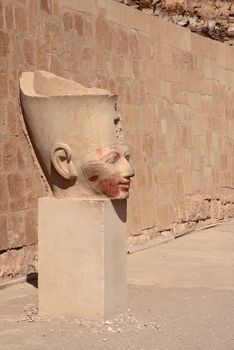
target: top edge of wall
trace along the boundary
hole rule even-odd
[[[145,13],[131,7],[112,0],[57,0],[61,11],[70,10],[92,14],[96,16],[101,12],[110,21],[131,30],[145,33],[146,35],[150,35],[166,44],[183,50],[190,51],[196,54],[202,55],[212,59],[218,60],[223,66],[227,65],[226,69],[234,69],[234,64],[232,58],[234,47],[229,46],[226,44],[211,39],[192,32],[188,29],[154,16]]]

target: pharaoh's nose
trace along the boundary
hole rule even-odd
[[[124,172],[123,177],[129,178],[134,176],[135,174],[135,172],[132,166],[129,162],[130,161],[125,160],[124,168]]]

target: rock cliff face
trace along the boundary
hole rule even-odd
[[[132,6],[151,15],[160,17],[184,27],[186,27],[192,31],[215,40],[226,42],[230,45],[233,45],[234,33],[234,4],[232,0],[114,0],[129,6]]]

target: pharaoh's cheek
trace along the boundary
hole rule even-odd
[[[119,176],[114,174],[104,179],[100,179],[97,183],[97,186],[100,192],[104,194],[106,196],[110,198],[116,198],[119,196],[120,192],[119,185],[118,187],[119,181]]]

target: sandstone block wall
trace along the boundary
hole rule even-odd
[[[129,244],[137,244],[156,237],[160,234],[177,234],[189,228],[234,216],[234,91],[234,73],[233,48],[197,35],[185,29],[109,0],[0,0],[0,280],[35,270],[37,234],[37,197],[46,195],[48,191],[32,156],[20,123],[20,116],[18,79],[21,71],[43,69],[77,81],[85,85],[108,89],[119,95],[119,106],[136,173],[129,202]]]

